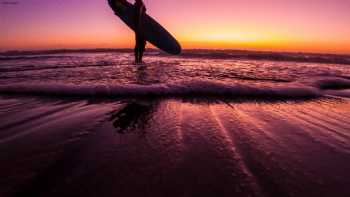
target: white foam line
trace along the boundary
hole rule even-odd
[[[160,97],[169,96],[209,96],[240,97],[252,97],[272,99],[276,97],[291,98],[320,97],[322,95],[318,89],[314,87],[300,86],[289,84],[284,86],[272,87],[264,87],[236,84],[227,84],[209,81],[181,81],[183,82],[146,85],[131,84],[121,85],[79,85],[51,84],[17,84],[0,86],[0,93],[21,94],[32,94],[54,96],[72,96],[93,97],[97,96],[106,97],[131,96],[156,96]]]

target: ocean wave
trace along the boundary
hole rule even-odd
[[[343,64],[350,65],[350,55],[332,54],[303,53],[280,52],[258,51],[232,50],[223,50],[201,49],[185,49],[178,57],[189,58],[198,58],[221,59],[236,59],[259,60],[281,61],[304,62],[320,63],[339,64]],[[10,60],[18,58],[22,58],[39,57],[53,57],[60,54],[87,53],[131,53],[134,51],[131,49],[61,49],[59,50],[28,51],[14,51],[0,52],[0,60]],[[146,53],[151,56],[170,56],[167,54],[159,50],[155,49],[148,49]]]
[[[320,79],[314,82],[314,85],[319,88],[325,90],[337,90],[346,89],[350,89],[350,80],[349,78],[345,76],[346,77],[326,77],[322,79]]]
[[[113,64],[108,62],[101,62],[98,64],[94,64],[84,63],[73,65],[75,64],[69,65],[55,65],[43,66],[27,65],[23,66],[11,67],[0,68],[0,72],[2,73],[11,72],[33,71],[45,70],[60,69],[64,69],[71,68],[69,69],[79,68],[98,67],[104,67],[113,66]]]
[[[301,99],[305,98],[318,97],[322,96],[321,92],[316,87],[301,86],[290,84],[284,86],[268,87],[262,87],[250,85],[236,84],[227,84],[209,81],[183,81],[181,82],[164,84],[142,85],[135,84],[117,85],[74,85],[52,84],[22,84],[0,85],[0,93],[5,94],[43,95],[50,96],[92,97],[172,97],[214,97],[239,98],[276,99]]]
[[[39,55],[35,56],[0,56],[0,62],[1,60],[5,61],[9,61],[14,60],[12,61],[21,60],[37,60],[54,59],[71,58],[73,58],[73,56],[65,56],[49,55]]]
[[[224,59],[236,59],[259,60],[282,61],[301,62],[320,63],[339,64],[343,64],[350,65],[350,59],[349,55],[325,54],[319,54],[299,53],[277,52],[271,52],[251,51],[229,50],[184,50],[181,56],[189,58],[201,58]]]

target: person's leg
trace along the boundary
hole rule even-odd
[[[142,44],[140,44],[138,50],[138,61],[141,65],[142,61]]]
[[[146,40],[144,39],[140,40],[141,44],[140,45],[140,53],[139,56],[140,54],[139,60],[141,64],[142,62],[142,58],[145,51],[146,44]]]
[[[136,32],[135,38],[135,42],[136,42],[134,51],[135,55],[135,63],[137,64],[141,63],[140,60],[141,53],[142,43],[142,37],[137,33]]]
[[[135,64],[139,63],[138,62],[139,56],[139,48],[138,50],[139,47],[137,35],[136,34],[135,43],[134,54],[135,60]]]
[[[138,47],[136,44],[134,50],[135,63],[138,63],[138,58],[139,56],[138,53],[139,55],[138,51]]]

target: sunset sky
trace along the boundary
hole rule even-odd
[[[350,0],[216,0],[144,0],[149,14],[155,18],[173,34],[180,42],[184,48],[223,48],[284,51],[295,51],[341,53],[350,53]],[[134,43],[134,34],[115,16],[105,0],[0,0],[0,50],[25,49],[82,48],[109,48],[132,47]]]

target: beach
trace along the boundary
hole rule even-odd
[[[347,55],[337,63],[322,55],[314,57],[282,55],[274,56],[260,55],[256,58],[232,51],[193,51],[179,57],[167,56],[155,51],[148,53],[143,66],[135,66],[130,63],[132,56],[128,51],[115,52],[75,52],[47,54],[2,55],[0,63],[0,178],[0,196],[177,196],[306,196],[329,196],[346,197],[350,195],[350,78]]]

